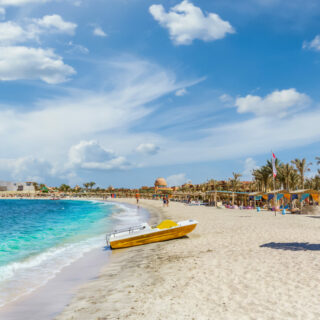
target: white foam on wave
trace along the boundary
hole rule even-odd
[[[112,215],[112,217],[114,221],[113,225],[117,228],[122,227],[132,226],[134,224],[139,224],[148,220],[147,213],[146,211],[138,207],[125,205],[123,204],[118,203],[114,203],[114,205],[120,210],[115,210]]]
[[[19,298],[20,297],[29,293],[42,286],[57,275],[62,269],[79,259],[86,253],[97,248],[103,248],[105,244],[105,234],[101,235],[74,243],[66,243],[49,249],[39,254],[30,257],[24,260],[10,263],[10,264],[0,267],[0,307]],[[116,203],[96,201],[109,206],[114,206],[113,212],[109,218],[110,220],[109,230],[105,230],[106,233],[112,230],[110,228],[116,228],[130,226],[146,221],[147,213],[143,210]]]
[[[45,284],[49,280],[51,279],[64,268],[80,258],[87,252],[95,248],[103,247],[104,239],[104,235],[86,240],[80,242],[52,248],[46,251],[19,262],[14,262],[0,268],[0,307],[12,301],[23,295],[28,293]]]

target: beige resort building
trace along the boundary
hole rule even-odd
[[[35,188],[33,184],[33,182],[14,182],[0,181],[0,192],[24,192],[33,193],[35,192]]]

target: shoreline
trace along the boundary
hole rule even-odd
[[[22,296],[0,308],[0,319],[7,320],[18,320],[28,318],[35,320],[52,319],[57,315],[62,312],[65,307],[77,291],[80,286],[98,277],[100,273],[101,269],[109,265],[111,250],[107,249],[102,245],[101,248],[94,248],[83,254],[83,256],[65,267],[52,278],[51,278],[43,285]],[[115,201],[109,201],[108,202],[121,205],[131,209],[134,207],[123,202]],[[142,216],[147,213],[149,221],[154,216],[143,208]],[[82,199],[79,201],[97,201],[106,202],[100,199]],[[40,309],[39,310],[39,304],[47,307]],[[74,200],[72,199],[64,199],[67,200]]]
[[[280,319],[320,319],[320,293],[318,289],[320,285],[319,267],[320,251],[319,236],[320,216],[280,215],[275,216],[272,212],[265,211],[217,209],[203,206],[188,206],[181,203],[171,202],[169,208],[163,207],[161,201],[149,200],[140,200],[139,205],[150,213],[149,223],[154,224],[165,217],[176,221],[195,219],[199,221],[197,228],[188,236],[178,239],[110,251],[110,259],[100,270],[99,277],[91,279],[73,290],[72,298],[55,320],[102,320],[111,319],[148,320],[231,319],[259,319],[263,320]],[[136,206],[136,199],[109,199],[115,203],[126,203]]]
[[[179,203],[171,202],[169,208],[163,208],[160,201],[140,200],[140,206],[156,210],[168,218],[177,221],[194,218],[200,222],[194,232],[183,238],[112,251],[111,264],[102,270],[99,278],[82,286],[66,308],[55,320],[127,319],[132,320],[153,319],[157,320],[228,319],[320,319],[320,293],[317,289],[320,285],[319,267],[320,247],[318,234],[320,225],[320,220],[310,216],[280,215],[275,216],[269,212],[258,213],[252,210],[238,210],[218,209],[200,206],[189,206]],[[134,199],[118,199],[124,202],[134,203]]]
[[[129,283],[133,272],[140,284],[147,282],[149,277],[148,273],[140,272],[133,267],[126,268],[130,265],[136,266],[148,264],[150,253],[160,251],[159,243],[152,243],[145,246],[140,246],[115,250],[111,250],[110,260],[108,264],[101,270],[100,275],[96,280],[88,282],[81,286],[69,305],[65,309],[62,313],[55,318],[55,320],[72,319],[99,319],[99,316],[90,317],[92,311],[84,312],[86,304],[95,306],[94,298],[96,293],[108,298],[108,306],[104,309],[109,309],[109,313],[100,318],[103,319],[118,319],[117,315],[122,309],[122,303],[118,304],[118,300],[123,292],[131,293],[135,286]],[[166,218],[167,214],[159,205],[162,201],[151,201],[151,203],[140,200],[139,207],[148,211],[150,215],[148,223],[152,225],[157,223]],[[124,203],[131,205],[136,205],[136,199],[126,199],[120,198],[110,200],[110,202]],[[135,302],[129,296],[125,296],[126,305],[131,299],[130,310]],[[102,285],[103,289],[99,287]]]

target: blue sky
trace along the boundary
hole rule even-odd
[[[282,161],[305,157],[310,161],[319,156],[320,136],[320,81],[320,5],[318,1],[286,0],[147,1],[141,0],[0,0],[0,125],[1,141],[0,172],[2,180],[34,180],[52,185],[67,183],[74,185],[93,180],[101,187],[110,185],[129,187],[151,185],[156,177],[163,176],[172,184],[181,184],[189,180],[197,184],[211,178],[226,179],[234,172],[243,173],[243,179],[251,179],[250,170],[265,163],[272,149]],[[317,172],[314,164],[311,174]]]

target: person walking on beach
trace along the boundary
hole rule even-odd
[[[166,197],[164,195],[163,200],[163,207],[167,206],[166,205]]]

